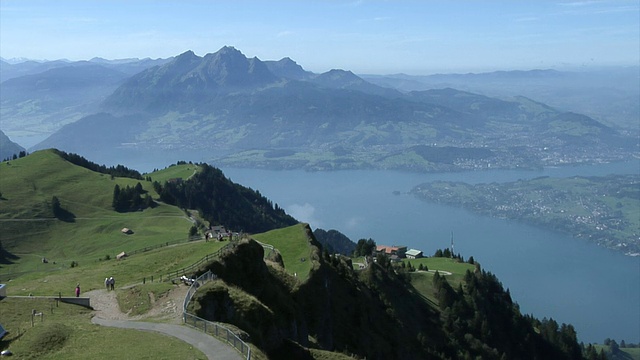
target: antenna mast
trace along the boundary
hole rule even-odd
[[[451,246],[450,244],[451,250],[451,258],[454,258],[455,254],[454,249],[454,242],[453,231],[451,231]]]

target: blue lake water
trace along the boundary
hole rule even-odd
[[[308,222],[314,228],[337,229],[355,241],[361,238],[373,238],[378,244],[401,245],[419,249],[428,254],[449,246],[452,230],[455,238],[455,250],[467,258],[472,255],[486,270],[496,274],[518,303],[522,312],[575,325],[580,341],[602,343],[605,337],[640,344],[640,257],[630,257],[563,234],[527,225],[519,222],[476,215],[463,209],[420,201],[406,193],[420,183],[438,180],[464,181],[470,183],[504,182],[537,177],[601,176],[611,174],[640,174],[640,159],[629,162],[543,169],[538,171],[522,170],[499,170],[453,173],[420,174],[389,171],[349,171],[327,172],[281,171],[223,168],[226,175],[236,182],[258,190],[300,221]],[[179,160],[203,162],[205,158],[178,152],[133,155],[124,151],[119,158],[112,153],[88,158],[109,165],[121,164],[145,172],[163,168]],[[402,195],[392,195],[397,190]]]
[[[519,304],[522,312],[532,314],[538,318],[549,317],[575,326],[581,342],[601,342],[607,337],[628,342],[640,343],[640,257],[630,257],[556,232],[534,227],[515,221],[476,215],[463,209],[423,202],[405,193],[420,183],[436,180],[457,180],[471,183],[512,181],[542,176],[562,177],[607,175],[613,173],[640,173],[640,161],[622,163],[553,168],[536,171],[518,171],[498,170],[478,172],[419,174],[385,171],[350,171],[328,172],[280,171],[239,169],[222,169],[233,181],[258,190],[300,221],[308,222],[314,228],[337,229],[356,241],[361,238],[373,238],[378,244],[403,245],[432,254],[436,249],[449,247],[452,230],[455,238],[455,251],[466,257],[472,256],[482,264],[483,268],[496,274]],[[402,195],[393,195],[393,191],[400,191]]]

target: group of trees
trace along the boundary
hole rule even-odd
[[[333,229],[326,231],[322,229],[318,228],[313,231],[314,236],[322,245],[323,249],[326,249],[329,253],[333,254],[338,253],[343,255],[348,256],[352,255],[355,249],[355,244],[345,235],[338,231]]]
[[[235,183],[225,177],[221,170],[206,164],[198,164],[200,170],[188,179],[184,181],[165,182],[163,185],[158,182],[153,183],[154,188],[159,195],[161,201],[186,209],[193,209],[199,211],[203,218],[213,225],[217,224],[250,232],[261,232],[297,224],[296,220],[287,214],[278,205],[273,203],[258,192]]]
[[[632,343],[627,344],[623,339],[619,343],[612,339],[606,338],[603,343],[605,352],[609,360],[618,360],[629,359],[628,354],[620,349],[631,348],[636,348],[640,345]],[[595,349],[586,349],[591,350],[595,353]],[[599,359],[598,357],[593,359]],[[591,357],[588,358],[591,360]]]
[[[55,150],[57,154],[66,160],[74,164],[88,169],[97,172],[110,175],[113,177],[126,177],[135,179],[139,180],[143,180],[142,175],[137,171],[126,167],[122,165],[107,167],[104,165],[99,165],[90,161],[83,157],[77,154],[72,153],[68,153],[59,150]]]
[[[444,276],[434,273],[433,282],[443,322],[443,328],[449,337],[464,342],[465,354],[458,354],[463,358],[525,358],[584,359],[583,350],[577,340],[577,334],[572,325],[559,324],[552,319],[539,320],[529,315],[522,315],[517,304],[512,301],[509,290],[505,291],[495,275],[485,271],[467,272],[464,277],[464,286],[460,285],[455,289],[451,287]]]
[[[361,239],[356,243],[356,247],[354,251],[354,255],[355,257],[364,256],[371,256],[375,250],[376,248],[376,244],[374,240],[370,238],[368,239]]]
[[[3,161],[4,162],[12,160],[15,160],[19,158],[22,158],[28,155],[29,154],[25,151],[21,151],[17,154],[14,153],[13,156],[5,158]]]
[[[135,211],[155,206],[156,204],[148,193],[143,188],[139,182],[133,187],[127,186],[123,188],[116,184],[114,187],[112,206],[116,211],[120,212]]]

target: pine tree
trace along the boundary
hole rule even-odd
[[[60,217],[62,210],[61,205],[59,199],[55,196],[53,196],[51,201],[51,205],[53,214],[56,218]]]
[[[120,192],[121,192],[119,185],[116,184],[114,187],[113,198],[112,203],[112,207],[117,210],[119,207]]]

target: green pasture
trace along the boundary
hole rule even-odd
[[[113,276],[116,281],[116,289],[125,285],[159,281],[161,276],[165,279],[169,272],[175,271],[196,263],[207,255],[215,252],[224,246],[227,242],[211,242],[198,241],[194,242],[183,243],[133,255],[122,260],[111,259],[107,260],[92,259],[86,262],[78,261],[78,266],[71,268],[68,260],[55,264],[41,264],[52,268],[21,274],[15,278],[7,279],[7,295],[55,295],[59,293],[69,296],[73,295],[74,287],[79,283],[83,292],[103,288],[105,277]]]
[[[631,348],[628,347],[624,348],[619,348],[620,352],[615,359],[634,360],[640,360],[640,348]],[[594,344],[595,349],[599,353],[602,349],[606,353],[611,351],[610,346],[606,346],[601,344]]]
[[[199,170],[199,166],[192,164],[182,164],[178,165],[172,165],[164,169],[155,171],[146,175],[150,176],[152,179],[152,181],[156,181],[162,184],[164,182],[170,179],[180,178],[186,180],[194,174]]]
[[[15,359],[107,359],[112,358],[135,359],[206,359],[204,354],[189,344],[175,338],[151,332],[103,327],[91,323],[91,310],[75,305],[59,303],[57,307],[54,301],[48,299],[6,298],[0,301],[0,319],[8,333],[0,342],[0,349],[10,348]],[[34,309],[38,312],[42,312],[43,316],[34,317],[33,328],[30,315]]]
[[[77,219],[73,224],[55,220],[43,222],[31,222],[36,225],[31,229],[23,230],[30,222],[13,223],[0,223],[3,228],[2,245],[14,255],[10,260],[10,264],[0,264],[0,279],[4,280],[3,274],[36,271],[45,271],[55,268],[69,266],[71,261],[85,264],[109,257],[113,259],[121,252],[130,252],[147,247],[187,240],[188,231],[192,224],[175,208],[162,205],[156,208],[128,215],[122,213],[112,217]],[[121,232],[124,227],[132,229],[133,234],[128,235]],[[42,264],[42,258],[49,259],[49,264]],[[3,230],[9,230],[11,234],[5,235]]]
[[[303,224],[298,224],[287,228],[273,230],[265,233],[253,235],[254,239],[263,243],[269,244],[273,246],[278,250],[282,257],[286,271],[292,275],[297,274],[297,278],[304,282],[308,277],[312,266],[311,257],[312,255],[308,237]]]
[[[445,277],[448,283],[455,289],[462,283],[467,270],[474,271],[475,266],[464,262],[458,262],[454,259],[439,257],[428,257],[430,258],[410,259],[404,259],[403,262],[410,263],[412,267],[418,269],[421,264],[427,267],[429,271],[417,271],[409,273],[412,286],[420,293],[433,303],[437,305],[437,300],[434,293],[433,280],[433,276],[436,270]],[[452,273],[450,275],[445,275],[444,271]]]
[[[150,182],[124,178],[114,178],[72,164],[64,160],[52,150],[43,150],[22,158],[0,163],[0,235],[1,246],[9,253],[0,264],[0,281],[6,281],[19,275],[36,271],[58,271],[70,266],[71,261],[85,264],[109,257],[113,259],[117,254],[162,244],[185,241],[192,224],[183,211],[175,207],[160,203],[156,207],[134,212],[120,213],[112,210],[113,190],[116,183],[121,187],[134,186],[139,182],[152,197],[157,197]],[[53,217],[51,202],[53,195],[58,198],[62,208],[71,214],[70,219],[60,220]],[[195,166],[178,166],[191,174]],[[121,232],[124,227],[131,229],[134,233],[127,235]],[[48,258],[49,264],[43,264],[41,258]]]
[[[109,175],[94,172],[88,169],[74,165],[64,160],[52,150],[42,150],[23,158],[0,163],[0,191],[2,195],[0,211],[0,219],[37,219],[54,217],[49,207],[52,197],[56,196],[60,201],[62,208],[77,216],[88,217],[102,216],[114,213],[111,207],[114,187],[117,183],[120,187],[133,186],[140,182],[144,190],[148,191],[152,197],[157,197],[150,183],[145,181],[126,178],[113,178]]]
[[[468,263],[463,262],[459,262],[455,259],[448,258],[442,257],[424,257],[426,258],[410,259],[404,259],[402,260],[405,264],[410,263],[412,267],[418,268],[420,264],[427,266],[428,270],[435,270],[451,272],[454,276],[458,275],[464,277],[467,270],[473,271],[475,268],[475,266]]]

